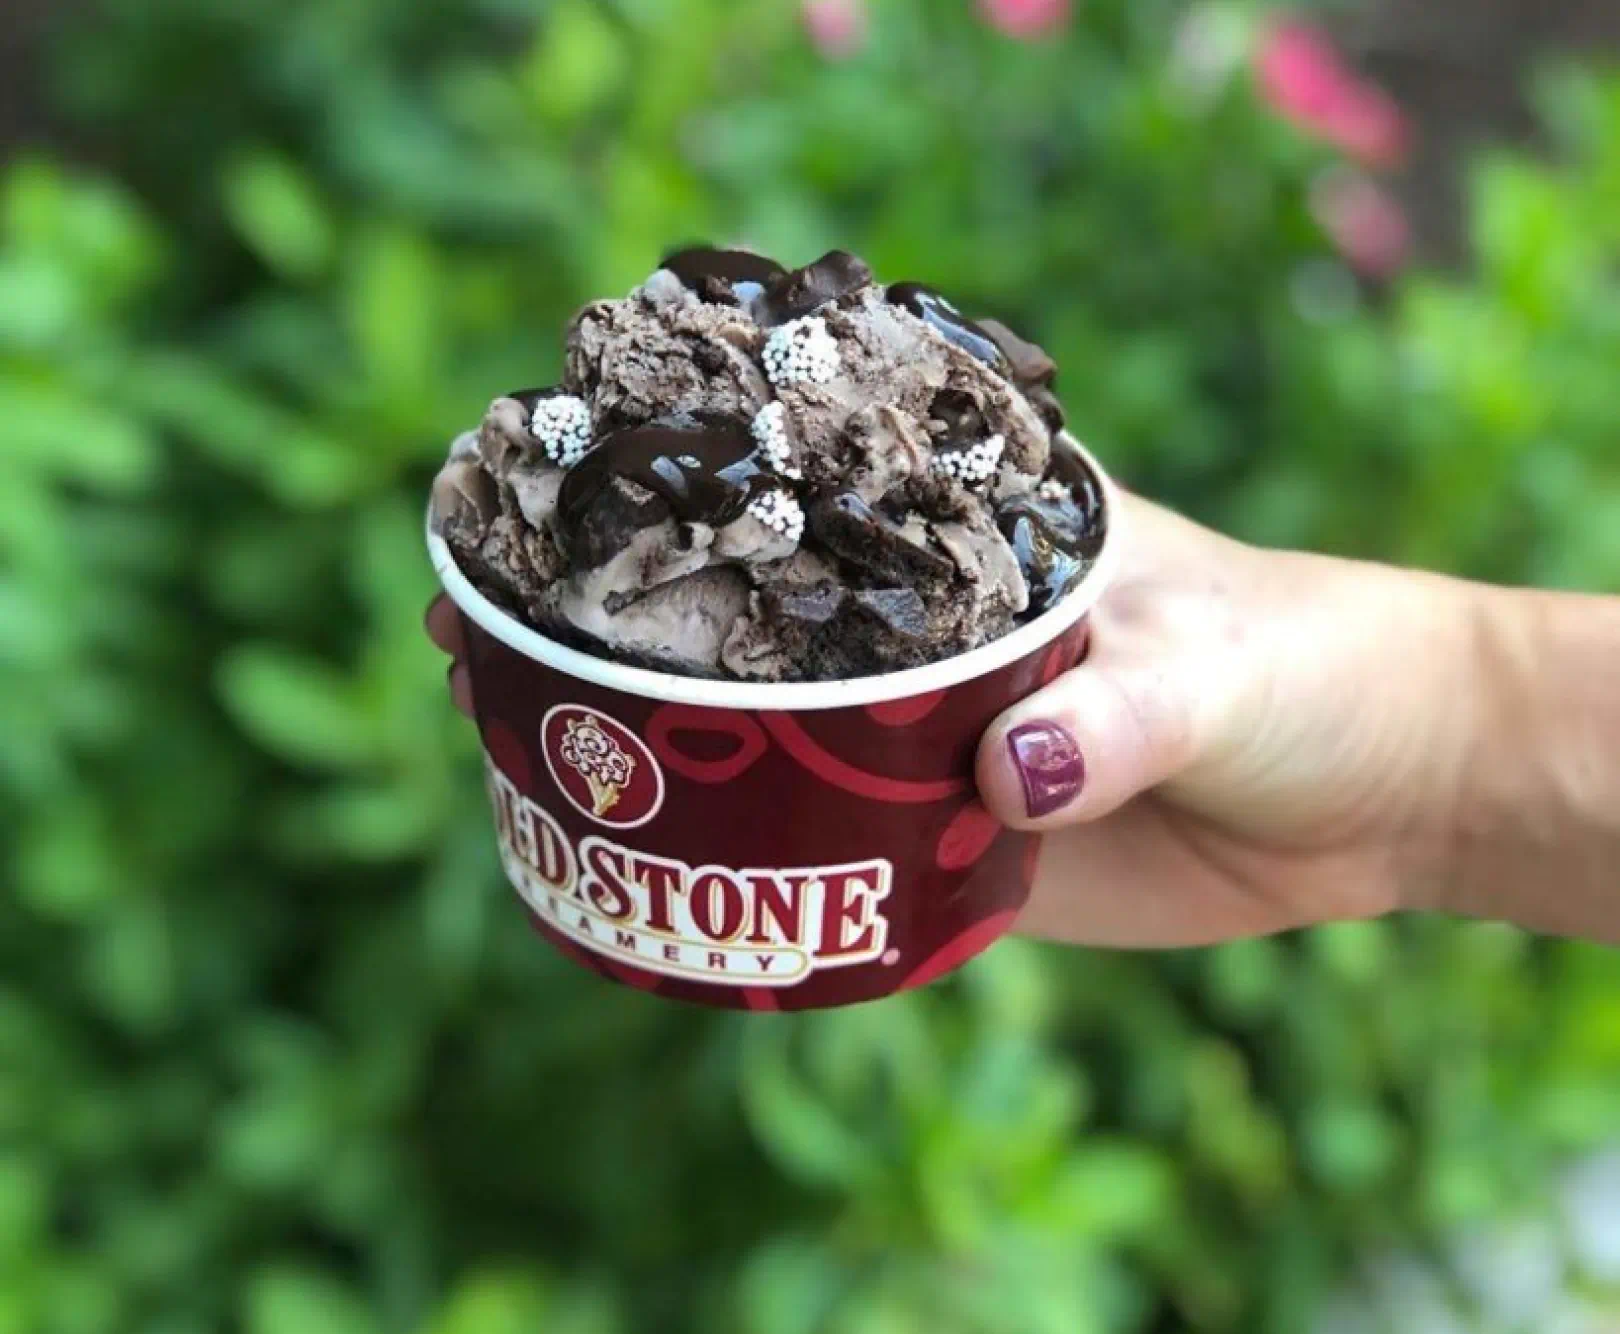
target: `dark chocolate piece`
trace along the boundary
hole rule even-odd
[[[830,552],[869,573],[877,582],[888,583],[940,582],[950,579],[955,567],[949,559],[906,540],[895,523],[868,505],[858,494],[848,491],[819,497],[808,506],[808,528]]]
[[[808,315],[828,304],[853,294],[872,284],[873,276],[865,262],[845,251],[831,250],[814,262],[779,278],[768,287],[763,305],[763,321],[775,325]]]
[[[618,430],[605,437],[565,475],[558,501],[558,522],[570,551],[574,551],[578,527],[617,478],[635,484],[659,499],[680,521],[720,527],[740,516],[754,495],[779,483],[764,467],[747,424],[724,417],[700,419],[689,425],[658,424]]]
[[[675,251],[665,257],[661,267],[675,274],[685,286],[705,300],[720,304],[748,304],[787,273],[775,260],[748,251],[720,249],[700,246]]]
[[[908,638],[921,639],[929,633],[929,620],[925,606],[919,594],[912,588],[859,590],[854,595],[856,603],[865,611],[876,618],[890,631]]]
[[[996,344],[1010,365],[1013,378],[1050,430],[1054,432],[1063,429],[1065,422],[1064,411],[1054,392],[1057,364],[1040,346],[1024,339],[1005,325],[993,319],[983,319],[979,325]]]

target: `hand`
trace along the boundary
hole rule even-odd
[[[452,659],[446,675],[454,706],[469,718],[473,716],[473,701],[470,675],[463,660],[465,648],[462,626],[457,610],[448,597],[441,593],[429,604],[424,620],[425,629],[431,641]]]
[[[980,744],[977,779],[988,807],[1009,826],[1049,831],[1022,930],[1063,940],[1120,946],[1187,946],[1327,921],[1377,916],[1421,899],[1444,874],[1478,723],[1478,696],[1468,674],[1471,585],[1359,563],[1248,548],[1130,496],[1122,507],[1125,565],[1094,613],[1088,661],[998,718]]]

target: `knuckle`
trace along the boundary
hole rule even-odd
[[[1170,772],[1181,769],[1192,763],[1197,754],[1197,737],[1191,700],[1175,676],[1163,668],[1151,667],[1119,675],[1113,680],[1122,714],[1131,730],[1132,740],[1157,768]]]

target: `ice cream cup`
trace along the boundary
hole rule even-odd
[[[973,780],[974,754],[983,730],[1001,711],[1081,661],[1091,612],[1109,580],[1120,548],[1118,493],[1089,453],[1064,438],[1098,482],[1108,530],[1097,559],[1081,583],[1046,613],[979,649],[923,667],[842,681],[774,684],[697,679],[621,665],[554,642],[498,608],[473,587],[429,524],[429,553],[442,586],[460,610],[502,865],[541,935],[569,957],[606,978],[670,998],[744,1010],[798,1010],[866,1002],[933,981],[977,955],[1012,926],[1030,890],[1041,840],[1000,826],[977,800]]]

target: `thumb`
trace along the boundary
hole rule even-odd
[[[1201,681],[1188,665],[1092,659],[1002,714],[982,737],[977,756],[977,780],[986,807],[1003,823],[1014,828],[1038,830],[1102,818],[1139,794],[1174,777],[1192,762],[1198,750],[1193,719]]]

